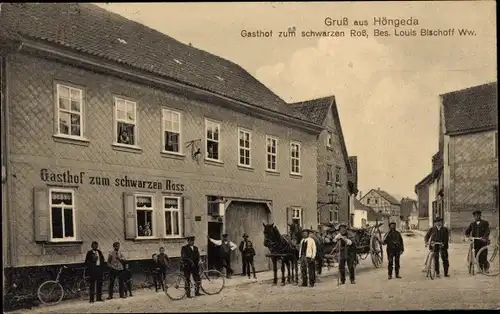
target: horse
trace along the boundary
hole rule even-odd
[[[316,271],[318,275],[321,275],[324,259],[324,255],[331,251],[325,251],[323,238],[320,233],[316,232],[317,231],[312,231],[312,238],[314,239],[316,246],[316,258],[315,256]],[[289,224],[290,230],[290,237],[298,243],[299,243],[302,238],[302,233],[303,229],[297,224],[293,223],[294,224]]]
[[[263,224],[264,230],[264,246],[268,248],[270,252],[268,256],[272,259],[274,277],[273,284],[276,285],[278,280],[277,275],[277,261],[281,260],[282,285],[285,285],[285,265],[288,271],[287,283],[291,283],[293,279],[295,284],[298,284],[298,250],[296,245],[292,240],[290,236],[286,234],[282,235],[274,224]]]

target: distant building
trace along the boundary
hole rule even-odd
[[[352,226],[356,228],[364,228],[367,226],[368,222],[368,214],[371,210],[373,213],[373,209],[361,203],[359,200],[355,199],[354,202],[354,217]]]
[[[318,200],[317,209],[317,218],[318,224],[332,223],[342,221],[349,222],[351,217],[354,197],[357,192],[354,182],[358,176],[353,176],[352,171],[351,164],[348,156],[336,103],[334,95],[322,98],[290,104],[292,108],[306,116],[319,125],[321,125],[326,129],[318,136],[317,153],[317,196]],[[357,162],[356,157],[350,158],[354,163]]]
[[[401,201],[401,213],[400,213],[402,224],[402,229],[415,229],[418,225],[418,216],[417,201],[410,198],[403,198]]]
[[[398,229],[399,229],[401,225],[400,212],[400,201],[398,200],[387,192],[378,188],[371,190],[360,199],[361,203],[370,207],[373,208],[376,213],[381,213],[389,216],[391,221],[395,221]]]

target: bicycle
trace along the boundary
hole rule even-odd
[[[475,250],[475,240],[484,240],[483,238],[475,237],[469,237],[465,239],[471,242],[470,243],[467,258],[468,271],[470,275],[475,275],[475,266],[478,265],[477,256],[479,255],[475,254],[477,255],[474,254]],[[480,267],[477,268],[481,269]]]
[[[64,297],[68,292],[75,296],[79,296],[81,291],[85,291],[86,287],[88,287],[89,279],[86,275],[85,268],[83,268],[83,274],[82,278],[74,280],[72,286],[63,286],[60,280],[63,270],[68,268],[67,266],[63,266],[59,268],[59,269],[55,280],[49,280],[42,283],[39,287],[37,293],[38,298],[42,304],[58,304]],[[44,292],[48,290],[48,293]]]
[[[220,271],[213,269],[209,270],[205,270],[206,268],[205,264],[207,263],[206,258],[202,258],[199,263],[199,270],[201,282],[199,287],[206,295],[215,295],[220,293],[225,288],[225,280],[224,276]],[[187,279],[182,273],[179,272],[168,275],[164,282],[166,295],[172,300],[182,300],[186,295],[186,286],[187,280],[190,280],[191,287],[195,287],[197,284],[191,278]]]
[[[426,260],[426,268],[425,266],[426,277],[430,278],[432,281],[436,276],[436,270],[435,259],[434,255],[437,254],[434,252],[434,248],[437,244],[437,246],[441,246],[444,244],[441,242],[431,242],[430,245],[431,249],[428,254]]]
[[[498,276],[500,272],[498,269],[498,263],[499,262],[494,259],[498,256],[500,248],[498,244],[494,244],[492,245],[493,249],[487,245],[478,250],[478,251],[475,257],[476,264],[481,274],[491,277],[496,276]],[[490,258],[486,257],[488,263],[489,261],[489,265],[490,267],[486,270],[481,270],[481,266],[479,263],[479,258],[482,254],[486,254],[490,253]],[[496,270],[492,270],[492,266],[497,268],[494,269]]]

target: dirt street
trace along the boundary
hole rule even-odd
[[[206,296],[178,301],[171,301],[164,294],[149,292],[123,300],[114,300],[103,303],[89,304],[82,301],[63,304],[53,307],[46,307],[28,311],[25,313],[102,313],[106,312],[121,313],[141,312],[236,311],[288,311],[333,310],[337,311],[360,310],[446,309],[490,309],[500,307],[500,277],[472,276],[468,275],[465,262],[467,247],[462,243],[452,244],[449,251],[451,266],[450,270],[451,278],[438,278],[434,280],[427,279],[422,271],[424,261],[427,251],[424,247],[422,236],[411,238],[405,237],[406,250],[402,258],[402,279],[387,280],[386,260],[382,268],[360,271],[355,285],[348,284],[338,287],[336,276],[325,277],[313,288],[306,288],[289,285],[284,287],[272,285],[266,282],[226,288],[219,296]]]

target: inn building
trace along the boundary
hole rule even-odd
[[[90,4],[22,4],[8,3],[2,5],[0,19],[2,82],[2,164],[6,169],[2,192],[3,233],[4,267],[11,270],[27,270],[34,275],[39,268],[81,264],[92,241],[97,241],[105,254],[112,249],[112,243],[119,240],[126,258],[132,261],[146,260],[163,245],[171,258],[179,257],[186,235],[194,235],[203,254],[211,254],[206,235],[217,238],[226,231],[233,242],[240,242],[243,233],[248,233],[257,251],[255,267],[260,271],[270,269],[263,242],[263,223],[275,222],[281,232],[285,232],[290,216],[304,226],[314,226],[317,219],[317,139],[323,127],[282,100],[238,65],[174,39],[161,33]],[[234,256],[234,270],[242,270],[238,251]]]

